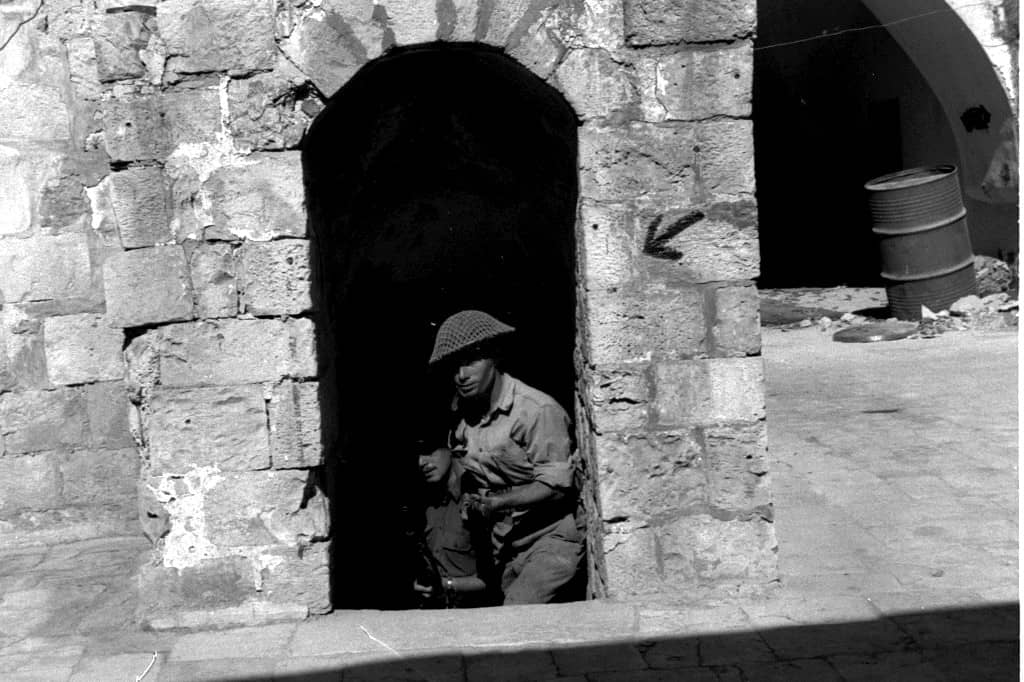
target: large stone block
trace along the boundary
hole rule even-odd
[[[67,143],[71,137],[71,121],[62,83],[28,83],[4,79],[0,84],[0,101],[7,102],[6,106],[0,107],[0,140],[10,141],[44,143]]]
[[[326,539],[329,528],[329,516],[326,496],[310,481],[311,473],[304,470],[279,470],[275,471],[225,474],[216,486],[206,493],[204,503],[207,537],[218,548],[245,546],[286,545],[294,548]]]
[[[628,43],[633,46],[662,45],[682,42],[695,43],[726,41],[752,35],[756,26],[756,3],[752,0],[625,0],[624,10],[625,30]]]
[[[62,388],[48,391],[28,391],[20,393],[7,393],[0,396],[0,433],[3,437],[6,453],[19,453],[66,449],[88,445],[87,409],[81,389],[71,388]]]
[[[48,375],[51,382],[57,385],[66,385],[122,378],[124,372],[122,350],[124,336],[120,329],[111,329],[102,315],[88,314],[48,317],[44,323],[44,334]]]
[[[639,196],[654,204],[664,203],[674,205],[691,200],[694,187],[694,164],[697,132],[693,123],[655,124],[636,123],[627,127],[611,127],[583,126],[580,136],[580,172],[581,194],[585,198],[609,201],[635,201]]]
[[[320,465],[323,461],[323,452],[321,432],[321,412],[318,397],[318,382],[301,383],[286,381],[274,387],[268,402],[271,458],[273,467],[277,469],[290,468],[306,468]]]
[[[135,445],[129,426],[129,403],[126,385],[122,380],[89,384],[83,387],[87,412],[91,445],[95,448],[119,449],[131,447]]]
[[[160,246],[123,252],[110,257],[104,265],[104,282],[107,304],[107,316],[110,325],[118,327],[130,327],[188,319],[192,317],[192,294],[187,264],[181,246]]]
[[[93,23],[93,34],[98,78],[105,82],[141,77],[147,72],[139,53],[147,47],[151,32],[148,23],[149,17],[148,13],[130,11],[101,14]]]
[[[555,78],[560,90],[572,106],[579,117],[584,120],[609,118],[624,120],[637,118],[640,95],[631,71],[626,69],[605,50],[597,49],[577,49],[568,52],[557,69]]]
[[[63,234],[55,236],[42,236],[25,239],[9,238],[0,240],[0,295],[5,303],[11,303],[80,297],[89,295],[92,287],[92,275],[88,239],[85,234]]]
[[[312,309],[310,249],[309,241],[297,239],[283,239],[265,243],[244,243],[239,251],[239,275],[242,311],[254,315],[296,315]]]
[[[540,78],[547,80],[561,61],[566,49],[557,32],[549,29],[550,14],[544,13],[538,16],[536,20],[517,41],[509,44],[506,48],[507,54]]]
[[[310,613],[317,614],[327,613],[331,610],[330,591],[330,562],[328,542],[318,542],[304,547],[300,552],[295,548],[286,548],[270,550],[267,554],[272,558],[261,571],[262,592],[271,602],[301,604],[307,606]]]
[[[716,116],[749,117],[751,112],[753,60],[752,44],[743,41],[738,46],[715,50],[689,50],[640,60],[637,65],[639,76],[644,119],[656,122],[671,120],[698,120]]]
[[[236,146],[256,150],[275,150],[297,148],[312,118],[321,108],[320,100],[308,86],[307,78],[285,59],[280,59],[273,72],[244,79],[232,79],[228,85],[228,128],[235,141]]]
[[[19,306],[7,305],[0,309],[0,393],[13,390],[46,388],[50,387],[46,366],[44,342],[42,328],[42,320],[30,318]]]
[[[590,401],[593,413],[593,426],[599,434],[613,431],[638,430],[647,425],[651,392],[648,376],[649,367],[645,364],[635,364],[627,367],[596,367],[591,376],[591,386]]]
[[[596,294],[588,296],[588,312],[591,320],[589,361],[600,365],[644,361],[654,359],[675,359],[693,357],[704,353],[706,330],[703,305],[703,295],[696,288],[662,291],[647,291],[641,294]]]
[[[507,0],[506,2],[496,3],[490,7],[490,13],[482,8],[478,15],[477,40],[493,46],[503,47],[518,40],[519,27],[524,17],[531,9],[531,0]]]
[[[101,449],[78,450],[61,454],[59,458],[59,468],[61,476],[61,499],[64,505],[115,507],[125,510],[126,516],[136,517],[137,498],[136,485],[139,476],[140,458],[135,448],[113,450]]]
[[[405,0],[381,0],[375,5],[381,8],[378,12],[383,12],[386,25],[392,31],[396,45],[410,45],[421,43],[433,42],[437,37],[439,26],[437,4],[428,2],[409,2]]]
[[[602,515],[606,521],[646,521],[667,514],[680,513],[687,509],[700,509],[707,501],[707,479],[701,463],[702,448],[692,431],[650,433],[626,433],[599,437],[595,443]]]
[[[144,620],[155,619],[184,608],[197,608],[212,609],[236,606],[247,600],[255,591],[251,561],[244,557],[233,556],[208,559],[197,564],[180,568],[149,564],[142,565],[139,572],[140,598],[139,614]]]
[[[159,160],[165,158],[172,149],[171,139],[168,127],[162,115],[162,108],[159,95],[139,95],[112,98],[103,102],[102,109],[105,148],[113,161]]]
[[[33,176],[39,175],[39,160],[12,147],[0,145],[0,175],[6,179],[0,188],[0,236],[13,235],[28,232],[33,226],[34,186]]]
[[[764,421],[747,424],[718,425],[704,428],[704,435],[710,498],[711,505],[728,512],[749,512],[756,509],[759,514],[771,518],[771,496],[768,484],[767,439]]]
[[[659,550],[654,530],[640,522],[607,524],[603,546],[607,578],[606,583],[608,596],[613,599],[620,599],[657,592],[662,585],[662,576],[659,565]]]
[[[106,155],[98,151],[66,155],[62,157],[53,172],[46,180],[39,193],[38,224],[42,234],[56,234],[85,231],[93,220],[93,208],[87,194],[87,188],[97,185],[110,171]]]
[[[131,249],[168,243],[174,240],[171,223],[170,187],[163,170],[158,167],[136,167],[110,175],[110,197],[122,245],[127,249]]]
[[[160,382],[166,386],[229,385],[273,381],[286,377],[309,378],[316,376],[315,343],[312,321],[303,319],[287,320],[227,320],[169,326],[161,330],[159,366]]]
[[[703,195],[713,201],[753,200],[755,185],[753,127],[751,120],[729,120],[725,121],[710,121],[701,123],[698,138],[699,151],[697,155]]]
[[[225,471],[244,471],[270,468],[270,457],[265,402],[261,385],[176,389],[156,387],[151,394],[145,430],[151,465],[156,472],[184,473],[193,467],[215,466]]]
[[[727,585],[731,583],[737,588],[750,588],[759,584],[763,585],[778,578],[777,547],[773,524],[756,517],[748,521],[722,521],[707,515],[684,516],[658,530],[658,540],[661,547],[666,582],[676,589],[697,583]]]
[[[646,269],[655,281],[691,283],[755,279],[760,273],[756,206],[752,200],[730,203],[718,203],[705,207],[695,207],[642,210],[636,213],[635,235],[654,235],[657,256],[645,261]]]
[[[186,242],[185,247],[194,297],[196,316],[200,318],[213,318],[232,317],[237,315],[239,309],[234,247],[228,243],[210,242]]]
[[[221,0],[214,2],[207,0],[165,0],[157,5],[157,21],[159,34],[166,45],[168,69],[179,74],[222,72],[237,74],[272,68],[276,54],[275,33],[275,3],[269,0]]]
[[[306,216],[303,204],[304,194],[300,154],[296,152],[255,153],[236,166],[226,166],[218,169],[204,185],[204,189],[211,202],[216,231],[225,238],[264,241],[277,237],[304,237],[306,233]]]
[[[10,456],[0,457],[0,490],[4,491],[0,498],[0,517],[26,510],[48,510],[59,506],[60,496],[60,482],[56,456],[52,453],[43,453],[14,457]]]
[[[755,285],[747,286],[730,286],[715,288],[709,292],[713,300],[715,315],[712,336],[715,355],[737,357],[760,354],[761,344],[761,332],[759,312],[759,297]]]
[[[764,417],[763,363],[760,357],[696,360],[679,362],[663,362],[655,365],[655,397],[654,406],[658,425],[666,427],[705,425],[733,421],[756,421]]]
[[[220,92],[217,86],[187,87],[165,91],[161,100],[161,111],[167,123],[172,151],[183,145],[199,143],[216,144],[218,135],[222,132]]]
[[[581,206],[582,239],[585,263],[586,285],[588,289],[603,291],[617,290],[634,282],[639,276],[640,249],[633,234],[633,216],[627,207],[617,204],[608,204],[586,201]]]
[[[383,27],[367,18],[346,16],[338,11],[328,11],[323,18],[307,16],[281,44],[281,49],[289,58],[316,86],[325,97],[333,96],[364,64],[382,54],[385,32]]]

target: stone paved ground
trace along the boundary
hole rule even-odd
[[[765,334],[770,439],[783,587],[766,599],[717,602],[705,605],[592,603],[455,612],[345,612],[303,622],[215,632],[138,632],[131,628],[132,568],[143,546],[135,539],[93,541],[55,548],[4,551],[0,561],[0,680],[134,680],[150,666],[144,680],[278,679],[367,680],[587,680],[591,682],[678,680],[1017,680],[1019,664],[1019,617],[1017,579],[1017,340],[1014,332],[961,333],[878,344],[838,344],[814,328]]]

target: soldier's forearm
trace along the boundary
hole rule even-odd
[[[565,496],[565,493],[540,482],[535,481],[526,485],[514,486],[503,492],[492,496],[495,510],[503,510],[529,506],[544,502],[558,500]]]

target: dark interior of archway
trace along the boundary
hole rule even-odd
[[[413,569],[407,532],[418,484],[417,449],[442,442],[450,422],[451,378],[428,371],[427,363],[437,327],[449,314],[469,308],[487,311],[518,329],[505,363],[508,371],[555,397],[571,415],[575,385],[575,220],[577,193],[577,118],[560,93],[498,51],[475,46],[438,45],[394,52],[366,66],[330,100],[303,144],[303,163],[313,242],[322,421],[327,455],[327,485],[332,504],[332,598],[336,608],[407,608]]]
[[[761,268],[760,287],[882,286],[879,247],[871,228],[864,185],[867,180],[908,166],[958,162],[955,141],[935,96],[911,60],[862,3],[849,0],[763,0],[758,3],[758,37],[755,44],[753,112]]]

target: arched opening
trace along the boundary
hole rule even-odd
[[[322,415],[332,513],[332,600],[340,608],[404,608],[412,576],[404,510],[419,482],[416,464],[418,441],[437,442],[448,428],[452,379],[428,374],[427,362],[437,325],[452,313],[469,308],[485,310],[516,327],[519,333],[506,365],[509,372],[555,397],[571,415],[574,392],[575,305],[575,224],[577,193],[577,118],[562,95],[501,52],[476,45],[436,44],[394,51],[366,66],[335,95],[312,127],[303,146],[303,165],[313,240]]]
[[[882,286],[877,240],[871,230],[863,183],[881,174],[918,166],[953,163],[959,167],[974,252],[1013,261],[1018,250],[1015,197],[986,189],[984,175],[1004,137],[1001,128],[1012,115],[1007,98],[984,51],[956,13],[942,0],[784,0],[764,0],[758,3],[758,37],[755,47],[754,92],[754,130],[762,272],[760,287]],[[983,110],[990,116],[984,127],[977,127]]]

